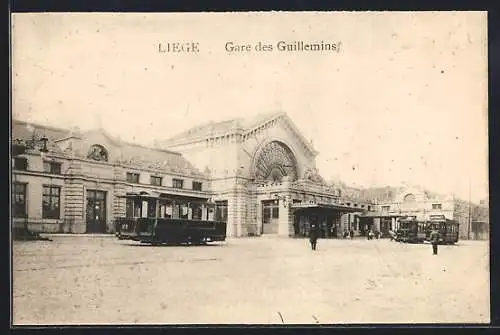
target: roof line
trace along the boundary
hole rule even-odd
[[[141,148],[173,154],[180,156],[183,155],[179,152],[161,148],[157,148],[153,146],[148,146],[127,141],[122,140],[115,137],[109,134],[107,130],[102,127],[97,127],[99,128],[90,129],[82,132],[78,135],[83,135],[83,134],[95,131],[100,131],[104,133],[108,138],[119,145],[124,145],[133,146]],[[25,125],[30,125],[42,128],[46,128],[47,130],[51,130],[65,132],[68,134],[71,133],[71,130],[67,128],[62,128],[49,125],[46,125],[42,123],[36,122],[30,122],[22,120],[16,119],[12,119],[12,123],[24,124]],[[68,135],[54,140],[54,142],[62,140],[68,138]]]
[[[12,123],[24,124],[25,125],[37,126],[45,128],[48,130],[60,131],[64,131],[69,132],[70,130],[66,128],[62,128],[50,125],[44,124],[40,122],[30,122],[25,120],[13,119],[12,118]]]

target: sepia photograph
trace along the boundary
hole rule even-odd
[[[338,12],[107,13],[16,13],[11,15],[11,93],[10,136],[11,326],[88,325],[233,325],[490,324],[490,228],[488,152],[488,58],[487,13],[478,11],[378,12]]]

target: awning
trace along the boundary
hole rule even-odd
[[[363,212],[363,209],[357,208],[336,204],[314,203],[295,203],[290,206],[290,208],[297,210],[315,209],[324,210],[329,210],[341,212]]]
[[[395,213],[391,213],[373,212],[367,212],[359,216],[361,218],[396,218],[405,217],[407,216]]]

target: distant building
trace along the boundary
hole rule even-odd
[[[489,235],[489,210],[487,206],[474,204],[470,202],[456,198],[452,195],[441,195],[431,192],[420,187],[385,187],[387,188],[369,189],[364,191],[365,195],[370,194],[374,201],[376,211],[369,213],[360,216],[362,226],[385,232],[398,229],[398,222],[401,217],[415,216],[417,220],[426,221],[436,218],[444,218],[455,221],[459,223],[459,238],[464,239],[488,239]]]

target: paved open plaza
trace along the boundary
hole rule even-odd
[[[461,241],[456,246],[440,246],[438,257],[433,255],[429,244],[404,244],[387,240],[318,240],[318,251],[311,251],[307,240],[270,237],[229,239],[222,244],[206,246],[148,246],[107,236],[49,236],[53,241],[13,242],[13,321],[14,325],[39,324],[170,324],[183,323],[196,324],[217,323],[240,324],[299,324],[471,322],[489,322],[489,254],[487,241]]]

